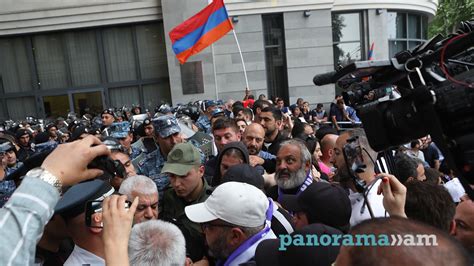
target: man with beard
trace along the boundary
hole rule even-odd
[[[262,166],[266,172],[271,174],[275,172],[276,160],[276,156],[267,152],[262,150],[265,134],[265,130],[262,125],[257,123],[253,123],[248,126],[244,132],[242,141],[246,146],[248,150],[250,159],[250,165],[254,167],[258,166]]]
[[[275,180],[277,185],[272,187],[267,191],[267,195],[276,201],[280,202],[281,198],[284,194],[297,195],[301,193],[313,182],[313,178],[311,175],[311,155],[303,141],[296,139],[290,139],[282,143],[278,152],[276,160],[276,165]]]
[[[334,165],[337,169],[336,175],[338,179],[345,188],[349,189],[349,199],[351,200],[352,212],[350,221],[351,227],[364,220],[372,218],[371,211],[374,217],[385,217],[385,210],[383,204],[383,195],[377,195],[377,189],[382,179],[376,179],[374,160],[377,158],[377,153],[370,147],[365,132],[361,129],[354,129],[356,130],[346,131],[338,137],[334,150]],[[351,141],[357,141],[362,151],[360,155],[365,166],[362,172],[358,173],[348,170],[352,167],[353,161],[346,161],[344,147]],[[359,181],[359,188],[356,187],[355,180]]]
[[[280,131],[283,121],[283,117],[282,113],[279,109],[272,107],[263,108],[259,116],[260,122],[259,122],[265,130],[265,136],[263,150],[268,152],[274,155],[276,155],[280,147],[280,144],[287,139],[287,138],[282,135]]]
[[[270,226],[274,208],[272,200],[269,200],[261,190],[251,185],[237,182],[228,182],[218,186],[205,202],[185,207],[186,216],[192,221],[200,224],[205,235],[210,255],[218,260],[216,265],[239,265],[253,261],[257,246],[265,239],[277,239]]]

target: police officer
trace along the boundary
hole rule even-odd
[[[103,126],[102,130],[104,130],[108,128],[114,121],[115,123],[115,115],[114,110],[113,108],[109,108],[104,110],[103,110],[101,114],[101,118]]]
[[[181,130],[175,117],[170,115],[164,115],[166,116],[161,116],[152,120],[155,130],[156,141],[159,147],[159,148],[152,152],[135,159],[135,162],[138,173],[150,177],[157,185],[161,200],[164,190],[169,186],[169,178],[166,174],[162,174],[161,171],[169,153],[176,144],[184,142],[180,133]]]
[[[161,172],[169,175],[172,188],[168,189],[164,194],[162,205],[162,210],[159,218],[175,224],[179,227],[186,239],[186,249],[191,260],[195,262],[202,259],[205,254],[204,245],[205,247],[205,239],[199,224],[190,221],[185,214],[184,209],[187,206],[203,202],[208,198],[212,191],[204,178],[204,166],[202,162],[199,149],[190,143],[182,143],[176,145],[169,154],[166,162]]]
[[[7,202],[11,194],[15,191],[16,187],[14,180],[4,180],[6,176],[12,173],[21,166],[24,164],[18,161],[16,157],[17,152],[15,147],[10,141],[6,141],[0,144],[0,161],[6,161],[6,168],[3,167],[3,165],[0,165],[0,177],[2,180],[0,180],[0,209]]]
[[[212,133],[211,132],[211,121],[212,113],[217,107],[217,102],[212,100],[206,100],[203,105],[204,105],[202,109],[203,113],[200,116],[196,122],[197,127],[204,132],[208,134]]]
[[[24,161],[34,154],[34,150],[31,145],[31,136],[27,129],[19,128],[16,133],[16,137],[18,145],[20,148],[17,153],[17,157],[19,161]]]
[[[122,122],[118,122],[112,123],[112,124],[109,128],[109,130],[110,136],[118,140],[119,142],[125,150],[126,153],[133,159],[137,157],[142,151],[138,148],[133,146],[132,147],[133,135],[130,129],[130,124],[127,120]]]

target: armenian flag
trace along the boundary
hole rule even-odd
[[[374,44],[376,43],[372,42],[371,46],[368,52],[368,59],[369,61],[374,59],[373,56],[374,48]]]
[[[172,48],[178,59],[181,64],[184,64],[189,57],[198,53],[228,33],[233,27],[224,4],[223,0],[215,0],[210,4],[208,5],[198,13],[174,28],[170,31],[169,35],[172,42]]]

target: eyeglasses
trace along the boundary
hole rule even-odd
[[[208,229],[212,227],[222,227],[233,228],[238,226],[227,224],[217,224],[207,223],[203,223],[202,225],[201,223],[201,228],[203,233],[206,229]]]

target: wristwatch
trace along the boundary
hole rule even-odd
[[[62,195],[62,183],[60,179],[59,179],[44,168],[39,167],[33,169],[28,172],[27,172],[26,176],[30,176],[33,177],[38,178],[51,185],[57,189],[60,195],[61,193]]]

